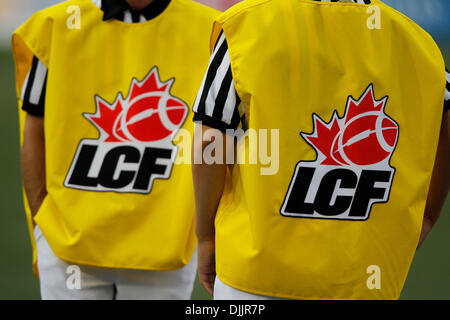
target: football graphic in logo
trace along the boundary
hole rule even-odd
[[[170,94],[170,90],[173,84],[174,78],[164,83],[160,82],[156,67],[155,66],[143,81],[139,82],[133,79],[129,95],[126,99],[122,98],[121,94],[118,95],[115,102],[111,105],[100,98],[96,96],[97,112],[95,115],[85,114],[86,117],[102,132],[107,134],[106,142],[129,141],[134,141],[149,142],[161,140],[166,138],[176,131],[183,123],[188,113],[188,107],[184,102]]]
[[[325,122],[313,113],[313,121],[314,129],[312,133],[300,133],[304,140],[315,149],[317,156],[316,161],[300,161],[297,165],[282,207],[280,212],[283,216],[309,218],[351,220],[368,220],[373,204],[387,202],[388,200],[395,170],[389,163],[397,144],[399,137],[399,125],[389,116],[384,112],[388,100],[387,96],[378,101],[375,97],[372,83],[367,88],[358,100],[348,97],[344,115],[340,118],[336,110],[329,122]]]
[[[180,99],[172,95],[170,91],[175,81],[174,77],[164,83],[160,80],[157,67],[154,67],[142,81],[132,80],[128,95],[125,99],[121,93],[117,94],[114,102],[110,104],[98,96],[95,97],[96,107],[96,114],[83,114],[99,131],[99,139],[82,139],[78,147],[74,158],[64,183],[66,187],[82,190],[119,192],[124,193],[150,193],[155,179],[169,179],[171,174],[174,162],[178,153],[178,148],[173,143],[173,139],[185,121],[189,110],[188,106]]]
[[[315,147],[321,153],[326,157],[323,164],[369,166],[383,161],[389,159],[395,147],[398,137],[398,126],[395,121],[385,114],[384,110],[388,97],[385,97],[379,101],[375,100],[372,84],[370,85],[360,99],[356,101],[350,96],[347,103],[346,112],[343,118],[339,118],[336,112],[334,114],[332,120],[329,124],[325,124],[314,114],[315,132],[312,134],[306,134],[302,133],[302,137]]]

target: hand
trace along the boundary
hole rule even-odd
[[[204,240],[198,242],[198,270],[199,280],[202,285],[211,296],[213,296],[214,290],[214,284],[216,275],[215,268],[215,244],[214,240]]]
[[[34,219],[47,194],[46,183],[45,137],[44,130],[44,118],[27,114],[24,127],[23,136],[23,143],[21,153],[21,168],[24,186],[28,203],[32,218],[34,227]]]

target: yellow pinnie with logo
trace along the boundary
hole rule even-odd
[[[190,261],[196,245],[194,230],[194,207],[191,172],[189,164],[174,164],[181,153],[177,132],[181,129],[193,132],[190,109],[209,57],[208,42],[216,11],[191,1],[183,0],[172,0],[162,14],[146,22],[130,24],[118,20],[102,21],[102,11],[90,0],[70,0],[36,13],[14,33],[12,41],[16,66],[17,92],[20,92],[34,55],[49,68],[45,106],[45,133],[47,196],[35,218],[55,254],[65,261],[101,267],[156,270],[168,270],[181,268]],[[68,28],[69,8],[75,6],[80,12],[80,28]],[[19,114],[23,125],[24,112]]]
[[[272,175],[260,175],[262,164],[254,165],[240,161],[233,169],[231,180],[220,203],[216,219],[216,272],[221,281],[230,286],[253,294],[298,299],[395,299],[399,297],[418,243],[429,185],[434,162],[442,117],[445,85],[445,69],[442,55],[432,38],[412,21],[377,0],[371,2],[379,8],[382,19],[381,28],[367,28],[368,5],[356,3],[322,2],[307,0],[249,0],[241,3],[226,12],[217,19],[212,41],[212,47],[222,30],[227,40],[235,88],[244,105],[249,129],[279,129],[279,171]],[[371,270],[381,270],[381,285],[368,285]]]

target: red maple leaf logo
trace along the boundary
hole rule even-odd
[[[97,112],[94,114],[83,114],[100,131],[100,138],[105,142],[127,142],[138,141],[145,142],[158,141],[166,138],[176,132],[183,123],[188,112],[188,107],[183,101],[171,95],[170,90],[175,80],[171,79],[166,82],[160,82],[158,71],[155,66],[146,77],[140,82],[133,78],[130,88],[128,98],[123,98],[121,93],[118,93],[114,102],[111,105],[97,95],[96,100]]]
[[[380,100],[376,100],[374,96],[373,85],[369,85],[363,95],[356,101],[352,96],[348,97],[345,115],[340,119],[335,111],[329,123],[323,122],[317,115],[313,114],[314,130],[312,134],[301,133],[301,135],[308,143],[314,147],[320,156],[321,165],[333,165],[337,166],[348,165],[353,165],[364,166],[376,164],[390,158],[395,148],[398,137],[398,126],[396,122],[385,114],[384,110],[388,97],[385,97]]]

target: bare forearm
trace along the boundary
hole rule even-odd
[[[226,165],[215,165],[194,165],[193,169],[194,181],[194,187],[196,195],[196,230],[199,240],[213,239],[215,231],[214,228],[214,222],[218,205],[222,194],[226,171]]]
[[[214,222],[219,202],[223,192],[227,167],[225,160],[224,150],[216,150],[223,153],[223,163],[205,164],[202,160],[202,164],[193,164],[192,167],[196,208],[196,228],[197,236],[200,241],[205,240],[213,240],[215,232],[214,227]],[[197,126],[194,136],[193,150],[192,155],[196,154],[202,154],[205,147],[211,142],[207,137],[207,130],[214,130],[206,126],[202,126],[203,138],[200,134]],[[221,136],[224,142],[224,137]]]
[[[450,126],[449,124],[450,112],[447,112],[443,120],[435,163],[425,210],[421,236],[420,235],[419,248],[436,223],[440,216],[450,188]]]
[[[225,141],[224,136],[220,131],[204,126],[196,126],[194,136],[194,140],[192,146],[192,167],[196,208],[196,232],[198,240],[198,270],[199,280],[203,287],[213,296],[214,284],[216,275],[215,266],[215,217],[219,202],[223,192],[225,181],[227,167],[225,163],[225,147],[220,150],[215,150],[218,161],[205,163],[203,155],[205,148],[212,142],[211,135],[218,139]],[[194,159],[202,159],[201,164],[196,164]]]
[[[32,216],[36,214],[41,205],[43,200],[47,194],[45,172],[45,148],[43,122],[43,118],[27,115],[24,131],[24,137],[21,155],[21,167],[23,180],[25,191]]]

